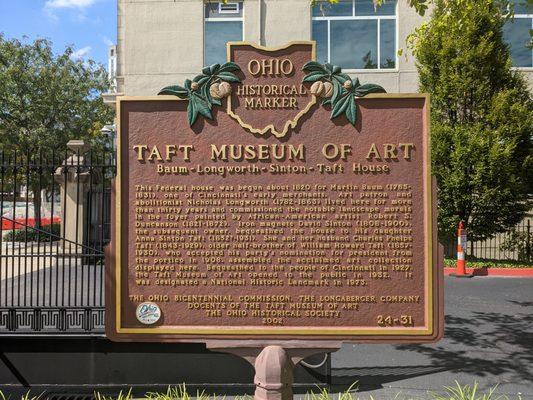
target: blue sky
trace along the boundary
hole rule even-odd
[[[66,45],[72,45],[75,50],[75,56],[84,59],[90,58],[107,65],[107,45],[116,42],[116,0],[0,0],[0,31],[5,37],[22,39],[25,34],[31,40],[38,38],[46,38],[52,40],[55,52],[62,52]]]

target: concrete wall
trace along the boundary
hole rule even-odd
[[[119,0],[118,46],[119,50],[119,74],[122,78],[119,82],[118,92],[122,92],[126,95],[154,95],[163,86],[179,82],[198,73],[203,68],[203,2],[199,0],[181,0],[177,1],[161,0]]]
[[[118,0],[118,92],[127,95],[153,95],[164,86],[178,83],[199,73],[203,66],[203,2],[199,0]],[[244,39],[268,46],[277,46],[293,40],[311,40],[311,11],[308,0],[244,0]],[[417,91],[417,76],[412,57],[401,56],[398,61],[397,70],[362,72],[357,73],[361,80],[381,84],[390,92],[410,92]],[[405,48],[405,37],[423,20],[403,1],[398,2],[398,44],[400,48]]]
[[[202,0],[118,0],[118,93],[128,95],[155,95],[162,87],[172,84],[180,83],[200,72],[203,66],[203,29],[204,17]],[[308,0],[244,0],[244,39],[268,46],[277,46],[293,40],[311,40],[311,11]],[[408,4],[406,0],[399,0],[397,12],[398,21],[397,34],[397,47],[403,49],[404,56],[398,57],[397,70],[366,71],[354,73],[364,82],[380,83],[388,92],[416,92],[418,88],[418,79],[413,57],[406,50],[406,38],[423,20]],[[533,84],[533,72],[528,72],[528,78]]]

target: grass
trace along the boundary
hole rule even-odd
[[[317,388],[319,389],[318,393],[312,392],[305,395],[305,400],[353,400],[357,399],[353,396],[353,392],[357,390],[358,382],[356,381],[345,391],[338,394],[336,397],[330,394],[328,389],[324,388]]]
[[[484,393],[478,392],[478,383],[476,382],[473,386],[467,385],[462,386],[456,381],[455,383],[456,385],[452,387],[444,387],[444,394],[431,393],[434,400],[508,400],[507,396],[500,395],[496,395],[495,393],[497,386],[494,387],[488,390],[490,391]]]
[[[467,268],[481,269],[482,268],[533,268],[533,262],[528,262],[509,260],[499,260],[479,259],[467,258]],[[445,258],[444,263],[444,267],[456,267],[456,260],[451,258]]]
[[[130,400],[133,398],[131,393],[132,389],[130,388],[128,392],[124,394],[123,395],[122,389],[119,393],[117,397],[107,396],[101,395],[100,393],[96,392],[94,394],[94,399],[97,400]]]
[[[429,397],[421,398],[405,397],[398,393],[395,397],[386,399],[369,396],[367,400],[454,400],[511,400],[508,396],[502,395],[498,395],[495,393],[497,386],[492,388],[487,392],[482,392],[478,391],[478,384],[477,382],[472,385],[462,385],[456,381],[454,386],[451,387],[445,386],[442,393],[428,392]],[[327,389],[322,389],[317,393],[309,393],[305,396],[305,400],[359,400],[360,398],[354,393],[357,388],[357,382],[344,392],[334,395],[330,394]],[[518,396],[516,400],[522,400]]]
[[[402,396],[400,392],[395,396],[391,398],[375,397],[369,395],[368,400],[522,400],[520,396],[512,399],[505,395],[499,395],[495,393],[498,386],[496,386],[484,392],[479,390],[477,382],[472,385],[462,385],[456,381],[454,386],[445,386],[441,393],[432,392],[428,392],[429,397],[417,398]],[[143,399],[148,400],[225,400],[225,396],[209,395],[204,392],[197,391],[195,395],[191,395],[188,391],[184,383],[175,387],[168,387],[166,392],[160,393],[153,392],[147,393]],[[346,391],[336,394],[332,394],[326,389],[318,388],[318,392],[310,392],[305,395],[304,400],[360,400],[356,393],[358,385],[356,381]],[[94,400],[127,400],[142,399],[132,395],[132,389],[126,392],[120,391],[117,396],[106,396],[99,393],[95,392],[93,396]],[[42,394],[36,396],[32,396],[29,391],[24,395],[20,397],[13,397],[6,395],[0,390],[0,400],[47,400],[47,397]],[[236,396],[234,400],[253,400],[253,396],[244,395],[246,396]]]
[[[32,395],[31,394],[29,390],[28,392],[20,397],[20,400],[40,400],[42,395],[42,394],[36,396]],[[0,389],[0,400],[11,400],[11,397],[8,395],[7,397]]]
[[[148,400],[208,400],[217,400],[220,398],[215,395],[209,395],[204,392],[206,391],[197,391],[195,396],[190,395],[186,388],[186,384],[182,384],[175,387],[168,387],[166,392],[164,393],[149,392],[145,397]],[[222,399],[226,398],[224,396]]]

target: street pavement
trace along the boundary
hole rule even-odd
[[[497,392],[512,399],[533,399],[533,278],[514,278],[478,277],[471,279],[461,279],[446,277],[445,282],[445,334],[443,339],[437,343],[429,345],[344,345],[342,349],[332,355],[332,393],[347,389],[353,382],[358,381],[358,391],[354,394],[361,399],[416,399],[429,399],[428,391],[441,392],[444,386],[454,386],[456,381],[466,385],[478,382],[481,391],[498,385]]]

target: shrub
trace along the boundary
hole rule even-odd
[[[467,267],[476,269],[485,268],[533,268],[533,262],[526,262],[511,260],[502,260],[480,259],[472,257],[467,257]],[[444,267],[455,268],[456,266],[456,259],[450,258],[444,258]]]
[[[39,242],[55,241],[59,240],[60,232],[60,224],[56,223],[50,225],[44,226],[38,231],[32,228],[25,229],[21,229],[8,232],[4,237],[3,241],[26,242],[34,242],[41,241]]]
[[[512,230],[507,238],[503,242],[500,246],[500,250],[504,252],[518,252],[518,261],[529,261],[528,254],[528,249],[531,249],[533,246],[533,240],[530,235],[526,232],[521,232],[516,230]]]

